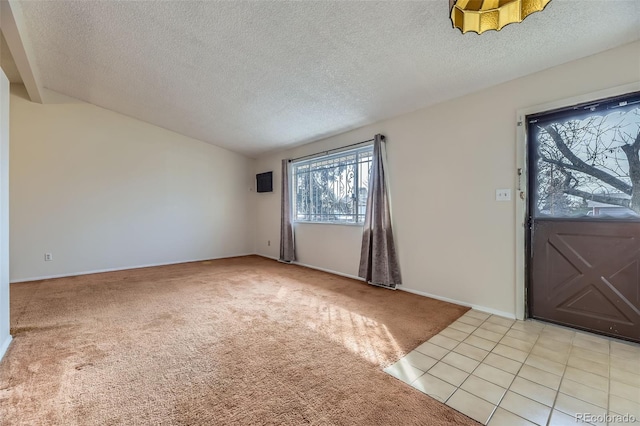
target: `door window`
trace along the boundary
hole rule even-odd
[[[532,146],[532,194],[530,210],[533,217],[546,218],[639,219],[640,212],[640,92],[619,97],[590,103],[527,117],[529,132],[529,142]]]

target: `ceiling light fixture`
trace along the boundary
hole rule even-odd
[[[459,28],[464,33],[471,31],[480,34],[488,30],[496,30],[498,31],[508,24],[521,22],[529,15],[535,12],[542,11],[551,0],[450,0],[451,20],[455,28]]]

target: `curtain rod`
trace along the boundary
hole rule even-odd
[[[376,139],[373,138],[371,139],[355,143],[341,147],[318,152],[316,153],[303,156],[287,160],[291,162],[311,157],[318,156],[322,154],[327,155],[332,152],[337,151],[343,150],[343,149],[372,142]],[[385,136],[381,134],[381,139],[385,141]]]

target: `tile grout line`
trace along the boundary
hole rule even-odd
[[[561,386],[562,386],[568,365],[569,359],[573,350],[573,345],[572,345],[575,334],[571,339],[570,343],[571,345],[567,359],[566,363],[564,363],[563,371],[560,377],[560,382],[557,390],[554,397],[554,401],[553,401],[550,414],[547,422],[547,426],[549,426],[554,411],[556,411],[556,405],[560,391]],[[546,324],[545,327],[546,329]]]
[[[487,420],[486,425],[488,425],[500,406],[500,404],[504,399],[513,383],[513,382],[517,376],[517,372],[514,376],[514,377],[508,387],[506,387],[504,394],[501,396],[495,407],[493,411]],[[513,326],[516,322],[514,322],[505,333],[503,337],[507,334],[509,330],[511,330]],[[489,353],[489,354],[494,353],[492,349]],[[499,341],[494,348],[495,349],[499,343]],[[518,369],[518,373],[522,367],[522,366]],[[511,414],[513,414],[517,416],[518,415],[514,413]],[[507,410],[505,410],[509,412],[511,411]],[[518,416],[518,417],[523,418],[519,416]],[[500,341],[502,340],[501,338]]]
[[[609,375],[608,386],[607,403],[607,407],[606,416],[607,414],[608,416],[611,411],[611,383],[612,379],[611,374],[612,355],[611,353],[612,347],[611,348],[611,343],[609,340],[609,358],[608,369]],[[607,425],[608,425],[612,422],[607,421]]]
[[[462,386],[468,379],[470,377],[474,374],[473,373],[492,352],[492,350],[490,351],[486,351],[487,353],[474,369],[470,372],[469,372],[467,377],[445,401],[444,404],[452,408],[447,402],[457,393],[457,391],[462,389],[463,391]],[[479,396],[472,394],[470,392],[468,393],[476,397],[493,405],[493,408],[491,412],[487,418],[486,422],[482,422],[483,425],[487,425],[495,413],[498,407],[498,405],[492,403],[488,401],[487,401]],[[474,331],[474,332],[479,329],[482,325],[486,323],[489,318],[491,318],[491,315],[486,318],[478,325]],[[472,331],[467,337],[471,336],[473,333]],[[460,345],[459,344],[463,342],[460,342],[456,347]],[[503,399],[504,395],[500,398]],[[453,348],[452,350],[449,352],[453,352]],[[481,349],[483,348],[478,348]]]
[[[592,383],[588,384],[581,381],[572,380],[567,377],[568,368],[571,367],[579,372],[584,373],[591,374],[605,379],[602,375],[579,366],[575,367],[568,364],[573,357],[586,362],[602,364],[601,362],[582,357],[574,350],[588,351],[603,355],[606,353],[599,350],[593,350],[589,348],[589,341],[592,337],[587,334],[582,339],[580,332],[573,330],[566,330],[571,335],[563,337],[563,333],[555,333],[555,324],[536,324],[541,325],[528,330],[520,327],[514,328],[519,323],[527,324],[523,321],[507,319],[512,321],[508,327],[501,321],[494,322],[489,320],[493,317],[497,319],[504,319],[498,315],[489,314],[483,319],[466,313],[453,322],[459,322],[465,330],[458,329],[451,324],[431,338],[439,336],[448,340],[437,343],[430,342],[430,339],[423,343],[428,343],[443,350],[444,355],[436,359],[416,349],[413,350],[436,361],[436,363],[424,371],[420,368],[410,365],[423,374],[410,382],[404,382],[410,385],[427,374],[439,363],[451,368],[457,369],[466,374],[466,376],[458,386],[437,376],[434,376],[454,389],[450,395],[442,402],[452,408],[448,403],[457,392],[461,390],[470,395],[489,404],[493,407],[484,424],[489,424],[497,412],[497,408],[501,408],[506,412],[521,419],[531,422],[533,421],[500,406],[509,391],[525,399],[549,408],[550,410],[545,423],[542,425],[550,426],[554,411],[564,415],[568,414],[564,412],[556,409],[558,399],[561,393],[579,402],[592,405],[600,409],[604,408],[607,416],[611,411],[611,385],[613,380],[612,375],[612,360],[619,357],[612,357],[613,339],[604,339],[606,342],[606,352],[608,363],[607,367],[608,377],[606,377],[606,392],[607,392],[606,407],[599,406],[599,404],[591,402],[582,397],[576,395],[580,392],[573,394],[560,391],[562,385],[568,381],[573,382],[580,386],[602,392],[602,388],[598,387]],[[489,401],[483,397],[462,388],[471,376],[481,380],[488,380],[474,374],[482,365],[486,365],[495,369],[513,376],[502,395],[496,403]],[[560,378],[557,389],[551,388],[546,385],[526,378],[519,375],[526,364],[532,368],[539,368],[526,363],[533,355],[547,361],[562,365],[562,373],[558,375],[544,368],[539,369],[543,372]],[[523,380],[553,391],[553,401],[550,406],[520,393],[512,389],[515,381],[519,377]],[[541,342],[541,338],[546,336],[548,340],[561,343],[565,341],[569,348],[563,362],[561,363],[551,358],[547,358],[543,355],[534,354],[533,351]],[[505,358],[510,361],[516,362],[520,365],[514,373],[513,370],[506,370],[500,367],[495,367],[485,362],[491,354]],[[444,359],[452,353],[469,361],[474,361],[478,364],[468,371],[469,364],[463,368],[450,364],[451,360]],[[526,354],[522,361],[513,358],[519,353],[513,352],[510,356],[501,354],[494,352],[499,345],[511,349],[519,351]],[[493,345],[491,349],[486,349],[466,341],[471,336],[485,340]],[[456,351],[463,343],[473,348],[484,352],[476,353],[474,357],[468,356],[464,349],[459,349],[459,352]],[[490,339],[475,334],[479,330],[491,332]],[[492,324],[498,327],[503,327],[504,331],[495,332],[496,327],[482,327],[487,324]],[[447,329],[451,329],[455,338],[441,333]],[[478,325],[466,323],[462,318],[474,319],[469,322],[479,322]],[[534,340],[526,339],[519,339],[524,335],[536,336]],[[515,342],[521,342],[529,347],[528,351],[522,350],[523,346]],[[511,344],[502,342],[508,337],[513,340]],[[507,336],[512,331],[517,331],[516,336]],[[599,342],[599,336],[594,336],[594,342]],[[502,386],[490,381],[488,382],[501,388]],[[622,397],[622,399],[635,403],[633,400]],[[440,346],[445,343],[452,348]],[[540,347],[544,349],[554,350],[545,346]],[[565,330],[565,327],[559,327],[558,330]],[[620,357],[621,360],[626,360],[626,357]],[[497,341],[493,341],[497,336],[499,337]],[[575,344],[580,340],[580,345]],[[518,332],[523,335],[517,336]],[[486,314],[482,312],[482,317]],[[550,332],[545,333],[546,329]],[[622,370],[627,371],[626,367]],[[475,343],[482,343],[478,341]]]
[[[487,425],[490,421],[497,410],[507,394],[510,390],[513,383],[518,376],[518,375],[525,363],[531,353],[531,351],[535,345],[539,338],[539,334],[534,343],[528,353],[527,356],[518,369],[518,370],[514,375],[514,377],[502,396],[498,402],[494,411],[491,415],[487,421]],[[517,319],[509,328],[505,333],[503,337],[506,336],[509,331],[513,329],[513,325],[517,323]],[[506,411],[519,417],[524,419],[524,420],[529,421],[529,420],[522,417],[517,414],[503,408]],[[493,354],[493,351],[489,352]]]
[[[493,351],[502,340],[517,321],[516,319],[511,325],[502,335],[502,336],[498,342],[495,342],[495,344],[494,348],[488,351],[487,352],[487,353],[474,369],[470,372],[469,371],[469,376],[462,382],[460,386],[457,387],[456,391],[453,392],[451,396],[445,401],[445,405],[457,391],[457,390],[461,389],[462,385],[468,380],[468,377],[472,376],[475,371],[481,366],[479,365],[483,365],[483,361],[492,353],[496,354],[494,355],[500,355],[493,352]],[[505,392],[500,398],[498,402],[494,404],[493,402],[488,401],[485,399],[477,395],[471,394],[482,400],[487,402],[493,405],[493,409],[489,415],[487,419],[483,424],[487,425],[491,420],[499,407],[500,407],[500,403],[501,403],[516,377],[517,373],[516,373],[511,381],[511,383],[505,388]],[[481,323],[476,327],[476,331],[478,329],[490,319],[492,315],[488,317]],[[504,410],[513,414],[517,416],[517,414],[511,412],[507,410]],[[483,380],[487,379],[483,379],[478,376],[473,376],[479,378]],[[469,336],[473,334],[473,332],[468,335]],[[505,371],[498,368],[496,368],[502,371]],[[518,416],[518,417],[523,418],[519,416]]]
[[[539,333],[534,333],[538,335],[537,336],[528,352],[527,353],[527,357],[522,361],[519,369],[514,373],[504,370],[498,367],[495,368],[513,375],[514,377],[511,382],[506,388],[505,392],[500,399],[497,404],[494,404],[495,408],[488,419],[486,424],[488,424],[493,416],[497,410],[497,408],[501,408],[506,411],[516,416],[525,420],[530,421],[521,416],[508,410],[503,407],[500,407],[500,404],[504,399],[506,395],[510,391],[525,398],[530,399],[527,395],[522,395],[519,393],[512,390],[513,383],[517,377],[522,377],[518,375],[526,363],[526,360],[532,355],[532,351],[535,346],[542,335],[542,331],[546,328],[546,324],[543,328],[541,328]],[[512,323],[512,324],[503,334],[501,339],[497,342],[493,349],[483,358],[483,361],[492,353],[496,355],[500,355],[493,351],[507,335],[510,330],[522,331],[517,329],[513,329],[513,325],[517,323],[517,320]],[[551,416],[555,408],[555,404],[557,397],[560,392],[559,390],[560,384],[557,390],[556,389],[548,388],[553,390],[555,394],[554,397],[554,401],[550,407],[550,412],[546,422],[544,423],[548,424],[550,422]],[[560,378],[562,383],[564,373],[566,370],[568,364],[568,357],[567,359],[567,363],[564,363],[563,374]],[[470,374],[471,376],[482,363],[482,361]],[[480,328],[480,326],[488,321],[489,317],[476,328]],[[528,343],[530,343],[519,339],[514,337],[515,340],[517,340]],[[541,384],[535,382],[531,382],[541,386],[547,387]],[[569,343],[572,344],[575,334]],[[478,398],[482,399],[486,401],[484,398],[478,396]],[[504,357],[508,359],[513,359],[508,357]],[[517,362],[519,361],[513,360]],[[538,401],[532,400],[536,402]],[[539,403],[545,405],[545,404]]]

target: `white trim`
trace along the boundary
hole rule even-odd
[[[12,341],[12,337],[11,335],[7,335],[4,342],[0,345],[0,359],[1,361],[4,356],[9,347],[9,346]]]
[[[274,256],[270,256],[265,254],[255,253],[255,255],[266,258],[273,260],[279,261],[279,258]]]
[[[294,261],[292,264],[299,266],[317,270],[344,277],[356,280],[363,282],[365,282],[365,280],[357,276],[352,275],[320,267],[315,266]]]
[[[198,262],[223,259],[237,257],[250,256],[254,255],[265,258],[278,261],[277,257],[267,255],[258,253],[248,253],[212,258],[207,258],[165,263],[150,264],[139,266],[120,268],[114,268],[81,272],[77,273],[46,276],[16,280],[10,282],[16,283],[40,280],[94,274],[99,273],[120,271],[160,266],[174,265],[176,264]],[[467,306],[480,311],[509,318],[516,318],[513,314],[463,302],[456,300],[399,286],[396,289],[422,296],[431,298],[463,306]],[[291,264],[332,274],[356,280],[362,282],[366,281],[359,277],[329,269],[294,261]],[[8,347],[11,337],[10,335],[8,341],[4,343]],[[2,347],[0,347],[0,359],[2,352]]]
[[[526,310],[526,260],[525,255],[526,233],[527,190],[528,186],[526,122],[524,118],[528,115],[570,106],[599,99],[622,95],[633,92],[640,91],[640,81],[561,100],[517,110],[516,123],[523,123],[517,126],[517,156],[516,169],[521,169],[523,173],[519,180],[516,170],[516,188],[521,188],[525,197],[516,194],[516,216],[515,224],[516,228],[515,239],[516,267],[516,280],[515,296],[516,318],[525,320]]]
[[[357,276],[352,275],[328,269],[307,264],[301,263],[297,261],[294,261],[289,263],[290,264],[308,268],[311,269],[317,270],[344,277],[349,278],[363,282],[365,282],[365,280]],[[256,255],[262,257],[278,261],[280,260],[276,257],[271,256],[263,254],[256,253]],[[282,262],[287,263],[289,262]]]
[[[35,277],[16,279],[18,280],[11,280],[10,283],[17,283],[50,279],[85,275],[109,272],[123,271],[128,270],[153,267],[173,265],[177,264],[198,262],[240,257],[255,255],[255,253],[248,253],[244,254],[240,254],[217,257],[177,261],[175,262],[148,264],[136,266],[103,269],[70,273]]]
[[[10,331],[10,288],[9,284],[10,272],[10,249],[9,245],[10,237],[10,199],[9,195],[10,191],[9,179],[10,175],[10,130],[10,122],[11,110],[9,97],[10,87],[9,81],[3,71],[0,69],[0,360],[7,349],[11,340]],[[4,8],[4,0],[0,6],[0,13]],[[0,22],[4,22],[3,18]]]
[[[421,296],[443,301],[457,305],[469,307],[473,309],[511,319],[515,319],[515,314],[497,310],[478,305],[471,304],[457,300],[439,296],[421,291],[410,289],[401,285],[396,287],[396,290],[400,290]],[[292,262],[292,264],[333,274],[357,280],[365,283],[365,280],[359,277],[348,274],[342,273],[328,269],[314,266],[297,262]],[[278,260],[276,257],[260,254],[256,255],[274,260]]]
[[[327,222],[319,221],[312,221],[294,220],[293,223],[295,225],[301,224],[320,225],[328,225],[349,226],[353,226],[364,227],[364,222],[335,222],[325,221]]]
[[[414,294],[439,300],[450,303],[468,307],[472,308],[472,309],[499,316],[504,317],[511,319],[516,319],[515,315],[512,313],[497,310],[478,305],[471,304],[457,300],[439,296],[432,294],[420,291],[402,287],[398,287],[398,291],[399,290],[405,291]]]

